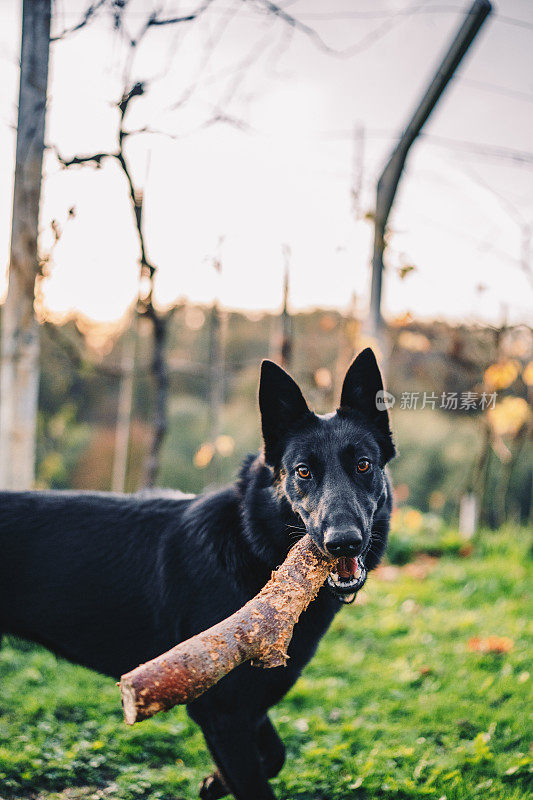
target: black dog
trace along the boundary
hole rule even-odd
[[[392,492],[383,468],[394,454],[387,412],[376,408],[376,393],[383,388],[375,357],[369,348],[360,354],[346,373],[338,412],[322,416],[312,414],[292,377],[270,361],[263,362],[259,398],[265,452],[247,460],[235,485],[194,498],[55,492],[0,492],[0,629],[41,643],[62,656],[115,678],[235,612],[266,583],[273,568],[283,561],[293,541],[307,530],[319,546],[339,558],[337,570],[296,625],[290,646],[288,666],[267,670],[241,665],[188,707],[189,714],[200,725],[219,771],[205,780],[200,791],[203,798],[218,798],[231,791],[238,800],[271,800],[274,796],[267,779],[276,775],[284,763],[284,747],[268,717],[267,710],[284,696],[312,655],[343,601],[350,601],[381,558],[386,544]]]

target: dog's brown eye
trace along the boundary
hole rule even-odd
[[[360,473],[364,473],[369,471],[371,464],[369,460],[365,458],[361,458],[357,463],[357,471]]]
[[[304,464],[300,464],[296,469],[296,471],[299,477],[303,479],[308,479],[312,476],[311,475],[309,468],[305,465]]]

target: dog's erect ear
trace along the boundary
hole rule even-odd
[[[288,373],[272,361],[264,360],[261,366],[261,373],[259,391],[259,402],[263,437],[265,448],[265,462],[273,466],[276,461],[280,443],[294,424],[311,413],[298,386]]]
[[[371,420],[384,437],[380,442],[384,456],[387,461],[394,455],[395,451],[392,441],[388,413],[384,403],[376,403],[376,396],[378,392],[383,392],[383,384],[381,374],[374,353],[370,348],[365,348],[355,359],[348,370],[343,383],[340,402],[340,407],[354,410],[361,413]]]
[[[374,418],[377,412],[376,401],[376,393],[383,390],[383,382],[374,353],[370,348],[366,348],[358,354],[348,370],[343,383],[340,402],[340,406],[359,411],[369,417]]]

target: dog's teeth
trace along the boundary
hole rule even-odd
[[[338,574],[335,572],[331,572],[331,577],[333,581],[338,582],[339,578]]]

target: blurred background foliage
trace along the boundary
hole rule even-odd
[[[532,470],[530,394],[533,379],[531,331],[525,327],[495,328],[434,322],[422,323],[406,317],[391,322],[388,333],[392,345],[387,386],[398,400],[390,414],[399,454],[391,466],[398,508],[411,507],[456,523],[461,495],[470,490],[477,493],[481,501],[482,522],[494,527],[507,520],[525,523],[530,519]],[[171,324],[168,353],[170,379],[169,428],[162,455],[158,485],[192,492],[233,480],[245,455],[260,448],[260,430],[256,395],[261,358],[279,358],[280,319],[277,315],[224,312],[224,349],[223,392],[219,424],[214,436],[209,400],[211,308],[182,304],[176,307]],[[81,333],[71,322],[62,328],[44,327],[38,451],[38,486],[105,490],[110,489],[123,338],[128,332],[108,337],[87,328]],[[358,319],[333,311],[318,310],[294,315],[290,369],[314,410],[325,411],[336,407],[344,373],[354,354],[366,344]],[[126,491],[135,491],[141,486],[143,461],[149,443],[152,408],[149,369],[150,349],[149,330],[140,324],[135,366]],[[442,392],[474,392],[498,392],[495,409],[440,409]],[[419,392],[418,408],[402,408],[400,400],[403,392]],[[424,391],[438,396],[435,408],[421,408]],[[86,358],[73,357],[70,343],[81,341]]]

